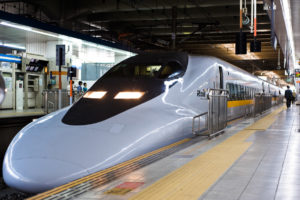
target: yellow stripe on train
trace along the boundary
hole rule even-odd
[[[252,104],[254,104],[254,100],[250,99],[251,100],[244,100],[228,101],[227,103],[227,107],[229,108],[241,106]]]

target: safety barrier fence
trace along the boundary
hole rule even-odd
[[[44,90],[42,93],[43,97],[44,112],[46,113],[50,113],[55,111],[59,109],[59,90],[57,89],[53,90]],[[63,108],[70,105],[70,95],[69,91],[65,90],[63,90],[61,91],[62,101],[62,108]],[[80,99],[82,96],[82,94],[74,93],[73,98],[73,103]]]
[[[218,89],[209,89],[207,97],[209,102],[209,105],[208,112],[203,113],[194,117],[193,120],[192,130],[193,134],[201,136],[206,136],[211,137],[222,132],[223,130],[227,125],[227,108],[228,90]]]
[[[192,126],[192,130],[193,134],[202,136],[206,136],[211,137],[222,132],[225,127],[226,129],[227,123],[227,109],[228,91],[221,89],[210,89],[208,93],[207,98],[209,106],[208,108],[208,112],[205,112],[193,117]],[[278,105],[283,103],[284,98],[283,96],[273,97],[271,95],[261,94],[255,94],[254,98],[254,102],[249,109],[249,113],[244,114],[248,115],[252,113],[254,117],[259,114],[261,114],[271,108],[273,102],[273,105]]]
[[[284,101],[284,96],[277,96],[279,97],[275,97],[275,105],[278,105],[283,103]]]
[[[265,111],[271,108],[272,106],[272,97],[271,95],[261,94],[255,94],[254,97],[254,110],[253,115],[254,117],[259,114],[261,114]]]

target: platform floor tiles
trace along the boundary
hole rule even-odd
[[[255,119],[247,119],[228,126],[224,134],[210,140],[198,137],[191,139],[198,142],[194,142],[187,148],[185,148],[163,159],[128,174],[107,184],[96,188],[88,192],[71,199],[106,199],[111,200],[132,199],[177,200],[191,199],[208,200],[280,200],[300,199],[300,134],[298,131],[300,125],[299,120],[299,107],[294,106],[288,110],[284,106],[280,106],[260,117]]]
[[[299,122],[299,109],[295,106],[280,113],[275,122],[266,130],[258,130],[246,140],[252,142],[251,146],[245,154],[199,199],[204,200],[215,200],[219,199],[226,200],[238,199],[243,200],[256,200],[260,199],[264,200],[273,199],[279,200],[300,199],[300,134],[298,131],[300,123]]]

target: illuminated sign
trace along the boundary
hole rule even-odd
[[[5,62],[6,62],[21,63],[21,58],[20,56],[8,55],[4,54],[0,54],[0,61]]]
[[[295,69],[295,76],[296,78],[300,78],[300,69]]]

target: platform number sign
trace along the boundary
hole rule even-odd
[[[56,65],[59,66],[65,65],[65,45],[56,45]]]

